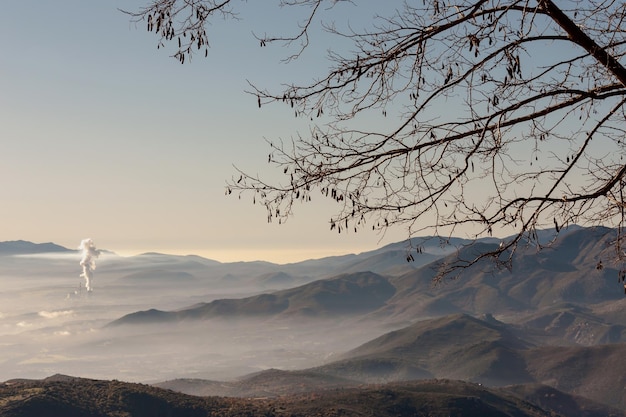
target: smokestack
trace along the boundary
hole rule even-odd
[[[86,287],[87,291],[90,292],[92,291],[92,286],[93,272],[96,267],[95,259],[96,260],[100,254],[100,250],[97,250],[91,238],[87,238],[82,240],[79,246],[79,250],[81,250],[82,257],[79,265],[83,268],[83,273],[79,276],[85,279]]]

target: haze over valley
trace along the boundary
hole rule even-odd
[[[131,381],[151,381],[180,376],[195,376],[229,378],[273,366],[290,368],[318,364],[329,354],[356,346],[383,331],[363,324],[350,333],[338,323],[344,320],[359,320],[352,317],[340,318],[330,316],[320,320],[309,317],[299,317],[299,321],[285,320],[267,320],[262,309],[242,320],[224,315],[208,323],[167,324],[128,329],[106,325],[124,316],[142,310],[177,311],[199,303],[257,295],[294,287],[338,274],[363,269],[359,264],[383,257],[387,259],[368,266],[364,269],[389,268],[412,269],[418,264],[406,264],[404,244],[400,244],[362,256],[354,255],[282,265],[260,262],[221,263],[196,256],[179,256],[151,253],[124,258],[105,250],[97,260],[97,268],[93,273],[93,292],[87,292],[81,273],[80,253],[51,243],[43,244],[16,241],[0,243],[0,275],[3,285],[0,295],[0,326],[2,338],[2,358],[0,373],[5,378],[42,378],[58,372],[97,378],[118,378]],[[338,308],[350,299],[336,299]],[[424,260],[431,260],[441,255],[426,255]]]
[[[0,242],[0,374],[7,390],[18,380],[39,380],[51,389],[71,377],[144,383],[193,395],[239,397],[271,397],[358,388],[370,384],[401,384],[392,389],[416,391],[436,389],[424,382],[408,387],[408,381],[465,381],[537,404],[543,390],[598,415],[624,415],[626,408],[626,366],[621,359],[626,355],[625,297],[618,281],[620,266],[612,262],[611,251],[614,229],[570,227],[542,251],[522,245],[514,255],[512,271],[486,261],[460,271],[456,278],[433,283],[439,263],[471,258],[480,250],[500,245],[499,239],[484,239],[474,243],[461,239],[421,238],[386,246],[369,252],[281,265],[264,262],[223,263],[192,255],[184,256],[150,253],[126,258],[101,248],[91,278],[92,291],[86,291],[79,252],[50,243],[42,244],[20,241]],[[561,415],[578,415],[575,407]],[[546,244],[554,234],[545,230]],[[544,404],[549,411],[557,405]],[[415,259],[407,263],[408,253]]]

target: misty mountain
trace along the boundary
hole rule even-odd
[[[480,243],[462,248],[459,252],[399,277],[390,277],[390,281],[397,289],[396,294],[379,313],[380,316],[410,319],[415,317],[442,315],[460,312],[472,314],[508,314],[533,311],[560,303],[569,303],[587,305],[605,302],[615,302],[623,299],[623,293],[615,283],[619,272],[608,263],[602,270],[597,268],[598,262],[611,257],[610,247],[616,232],[605,228],[583,229],[577,228],[560,237],[551,246],[538,251],[535,247],[522,246],[514,253],[512,270],[500,269],[490,260],[486,259],[468,268],[459,270],[457,276],[434,285],[433,280],[437,273],[439,263],[452,263],[459,259],[472,260],[480,253],[496,248],[492,245]]]
[[[351,254],[313,259],[282,265],[278,265],[266,263],[258,266],[257,270],[268,269],[264,276],[273,273],[284,274],[294,278],[294,283],[301,284],[303,279],[313,280],[323,278],[331,278],[339,274],[354,273],[368,271],[383,275],[400,275],[421,267],[452,253],[465,246],[473,243],[474,241],[455,237],[445,238],[433,236],[424,236],[386,245],[377,249],[356,254]],[[481,238],[476,242],[500,242],[496,238]],[[225,264],[228,268],[248,263]],[[408,255],[412,255],[412,260],[408,262]]]
[[[115,276],[115,280],[127,284],[134,281],[143,285],[150,284],[153,278],[157,284],[168,281],[168,273],[173,283],[177,281],[183,274],[189,274],[198,279],[198,283],[219,288],[249,288],[278,290],[295,287],[321,279],[331,278],[341,274],[369,271],[382,274],[399,275],[413,270],[421,265],[440,258],[451,251],[455,250],[452,244],[460,244],[463,240],[454,239],[445,246],[439,238],[422,238],[418,241],[430,242],[422,248],[423,252],[418,256],[414,256],[415,262],[406,262],[409,249],[408,242],[391,244],[375,250],[356,254],[328,257],[281,265],[263,261],[223,263],[193,255],[180,256],[157,253],[147,253],[130,257],[111,257],[107,259],[106,270],[102,269],[99,273]]]
[[[377,381],[393,381],[410,379],[437,378],[462,379],[497,386],[530,382],[532,379],[525,369],[525,363],[521,352],[530,348],[529,343],[514,335],[511,327],[499,322],[488,322],[463,314],[459,314],[418,322],[410,326],[386,334],[342,355],[339,360],[315,369],[319,372],[368,382]]]
[[[346,315],[363,314],[378,309],[395,293],[395,289],[386,278],[371,272],[347,274],[335,278],[315,281],[295,288],[238,299],[221,299],[199,304],[182,310],[167,312],[152,310],[133,313],[114,321],[111,325],[151,323],[163,321],[208,319],[218,317],[256,317],[281,315],[288,316],[307,316],[324,317],[334,315]]]
[[[240,299],[222,299],[191,306],[169,314],[178,319],[253,316],[273,316],[289,314],[316,316],[335,314],[370,314],[370,318],[392,322],[413,321],[417,318],[462,313],[473,315],[490,314],[533,314],[542,309],[548,309],[564,303],[587,305],[619,301],[623,297],[615,283],[617,270],[609,266],[598,269],[597,264],[604,256],[614,232],[603,228],[590,229],[574,228],[561,236],[549,247],[542,250],[525,246],[519,248],[513,256],[513,267],[512,271],[497,269],[493,262],[486,259],[469,268],[460,271],[457,279],[433,283],[439,263],[453,262],[459,259],[471,259],[484,251],[496,249],[496,244],[484,241],[461,247],[455,253],[401,275],[380,275],[369,271],[336,276],[285,290],[257,295]],[[552,325],[552,335],[588,344],[604,340],[615,342],[622,340],[622,328],[606,322],[600,318],[583,317],[571,322],[580,324],[579,329],[588,333],[586,337],[572,324],[569,330],[562,328],[567,321],[563,315],[559,331]],[[257,282],[288,285],[302,279],[282,271],[256,275]],[[372,266],[380,257],[390,256],[396,260],[395,246],[391,244],[388,248],[361,259],[357,264],[352,256],[350,265]],[[118,323],[155,321],[156,315],[143,311],[121,318]],[[162,319],[168,315],[158,314]]]
[[[221,265],[221,262],[196,255],[174,255],[155,252],[147,252],[140,254],[131,258],[144,259],[148,259],[152,262],[157,263],[169,263],[173,261],[184,262],[195,262],[200,264],[212,266],[217,265]]]
[[[222,265],[220,262],[194,255],[173,255],[154,253],[145,253],[139,255],[128,257],[112,257],[108,259],[106,271],[118,275],[127,275],[148,270],[166,270],[171,271],[203,274],[205,272]]]
[[[99,417],[129,415],[135,417],[177,415],[226,417],[248,415],[271,415],[279,417],[322,416],[367,416],[388,417],[401,415],[428,416],[445,416],[454,415],[492,417],[514,416],[519,417],[549,417],[555,414],[503,390],[492,389],[458,381],[428,381],[315,392],[308,395],[288,396],[271,399],[252,399],[192,396],[141,384],[73,378],[23,381],[8,381],[0,386],[0,414],[4,417],[95,416]],[[574,417],[574,414],[561,414],[562,417]]]
[[[77,252],[50,242],[46,243],[35,243],[22,240],[18,240],[16,241],[10,241],[0,242],[0,256],[13,255],[24,255],[48,253],[64,253]]]
[[[353,254],[308,260],[288,265],[299,269],[304,268],[316,271],[323,270],[330,274],[346,273],[368,271],[384,274],[396,275],[400,271],[407,272],[419,268],[454,252],[467,245],[471,245],[474,241],[467,239],[452,237],[447,238],[435,236],[426,236],[422,237],[416,237],[400,242],[392,243],[370,251],[363,252],[357,255]],[[481,238],[476,242],[484,242],[499,243],[500,239],[490,238]],[[412,254],[412,260],[407,259]]]
[[[482,383],[491,386],[517,385],[531,383],[540,383],[574,395],[578,395],[617,408],[626,409],[626,397],[622,388],[626,385],[626,364],[622,359],[626,353],[626,344],[622,343],[591,346],[535,346],[526,340],[526,334],[515,326],[491,320],[487,321],[461,314],[457,314],[419,322],[405,328],[385,334],[342,355],[335,361],[310,370],[320,373],[364,382],[385,381],[397,381],[430,378],[450,378]]]
[[[297,371],[270,369],[226,382],[186,379],[167,381],[157,386],[198,395],[257,396],[275,396],[329,389],[354,387],[364,383],[378,383],[452,377],[494,386],[513,384],[547,384],[573,395],[580,395],[611,406],[624,408],[620,373],[624,371],[621,364],[608,373],[611,362],[624,353],[625,345],[617,344],[608,349],[601,349],[594,353],[585,347],[536,347],[521,339],[517,328],[492,320],[482,321],[463,314],[426,321],[386,334],[342,355],[339,359],[323,366]],[[545,354],[548,358],[545,368],[542,361]],[[598,383],[603,375],[608,375],[604,382]],[[608,388],[609,381],[619,382]]]
[[[151,252],[129,257],[119,256],[112,252],[104,250],[97,263],[107,266],[99,269],[97,275],[124,284],[150,285],[153,281],[160,286],[170,278],[173,282],[177,282],[184,276],[197,278],[199,284],[222,288],[231,288],[284,289],[300,285],[320,279],[330,278],[339,274],[369,271],[382,274],[397,275],[404,274],[454,251],[470,241],[456,238],[421,237],[388,245],[358,254],[328,257],[281,265],[263,261],[223,263],[195,255],[173,255]],[[12,256],[6,260],[5,266],[10,262],[14,267],[11,272],[17,274],[26,273],[36,264],[42,268],[54,266],[55,273],[72,273],[79,259],[79,252],[51,243],[35,243],[24,241],[0,242],[0,256]],[[76,254],[77,258],[36,258],[22,259],[11,255],[34,255],[46,253],[59,253]],[[413,253],[414,262],[407,262],[408,253]],[[421,253],[417,254],[416,247],[420,248]]]
[[[257,278],[257,283],[263,287],[270,288],[285,288],[294,287],[305,283],[311,281],[311,279],[307,277],[300,277],[296,276],[280,271],[278,272],[274,272],[268,273],[261,275]]]
[[[442,255],[438,255],[427,253],[422,253],[418,255],[413,255],[413,261],[407,261],[407,250],[403,248],[404,249],[392,250],[372,254],[368,257],[361,257],[353,262],[347,263],[342,267],[343,272],[350,273],[364,271],[369,271],[389,275],[401,275],[412,271],[441,258]]]
[[[460,271],[454,278],[433,283],[439,264],[472,259],[480,252],[498,247],[500,240],[486,239],[472,243],[462,239],[425,238],[420,243],[401,242],[363,253],[283,265],[261,262],[222,263],[201,257],[150,253],[126,258],[108,252],[99,258],[93,295],[74,290],[80,269],[74,253],[46,256],[4,256],[0,269],[6,285],[0,293],[0,327],[3,331],[2,371],[11,376],[79,372],[100,377],[148,381],[168,380],[169,388],[216,395],[268,396],[325,392],[329,399],[365,384],[402,383],[375,388],[383,390],[399,389],[405,393],[394,397],[412,404],[405,381],[440,378],[459,379],[495,386],[514,384],[522,398],[535,398],[542,393],[569,405],[563,408],[545,398],[542,408],[564,415],[594,408],[575,395],[626,410],[624,355],[626,351],[626,299],[617,280],[619,267],[612,263],[614,230],[602,228],[570,228],[543,250],[522,244],[514,254],[512,270],[500,269],[488,259]],[[544,231],[539,238],[548,243],[555,231]],[[409,252],[416,261],[405,261]],[[109,323],[135,326],[105,326]],[[57,384],[73,381],[46,381]]]
[[[626,364],[622,359],[626,353],[626,343],[591,346],[535,346],[526,339],[526,332],[516,326],[500,322],[489,316],[484,320],[462,314],[421,321],[398,330],[387,333],[341,355],[325,365],[298,371],[284,371],[272,369],[245,376],[234,381],[222,383],[198,380],[173,380],[159,386],[194,394],[247,396],[252,395],[274,396],[328,389],[354,387],[364,383],[383,383],[440,378],[453,378],[493,386],[516,386],[510,389],[527,399],[537,399],[540,392],[550,396],[542,400],[543,407],[565,415],[582,415],[579,410],[584,407],[586,415],[625,415],[613,409],[626,409],[626,397],[622,389],[626,384]]]

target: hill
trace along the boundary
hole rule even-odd
[[[626,411],[626,395],[624,391],[626,384],[626,363],[622,360],[626,354],[626,344],[621,343],[595,346],[544,346],[527,351],[524,356],[528,367],[528,371],[536,382],[547,385],[568,393],[582,396]]]
[[[54,253],[64,253],[76,252],[61,246],[50,242],[44,243],[37,243],[21,240],[17,240],[15,241],[8,241],[0,242],[0,256],[13,255],[26,255],[31,254]]]
[[[623,391],[626,381],[626,364],[621,360],[626,354],[626,344],[610,344],[594,346],[536,346],[528,342],[525,329],[487,317],[482,320],[462,313],[418,322],[398,330],[387,333],[341,355],[325,365],[299,371],[284,371],[272,369],[246,376],[235,381],[220,383],[197,380],[184,380],[170,381],[161,386],[189,393],[208,395],[272,396],[356,386],[365,383],[395,382],[439,378],[454,378],[492,386],[519,385],[517,393],[525,392],[531,398],[540,387],[550,395],[570,398],[562,406],[592,409],[591,405],[586,405],[582,398],[602,405],[603,411],[607,407],[626,410],[626,396]],[[560,413],[557,402],[553,401],[551,407]]]
[[[302,316],[327,316],[333,314],[369,314],[368,319],[395,323],[414,320],[418,317],[431,317],[459,313],[474,315],[489,314],[522,316],[544,310],[546,315],[560,314],[546,311],[558,305],[587,306],[621,301],[622,295],[615,282],[618,271],[608,265],[601,269],[596,268],[600,259],[607,256],[605,251],[614,237],[614,230],[599,228],[591,229],[573,228],[556,240],[551,246],[540,251],[530,247],[520,247],[513,256],[513,267],[512,271],[496,269],[494,263],[487,259],[459,272],[458,279],[432,284],[439,265],[476,257],[480,253],[497,248],[497,244],[486,239],[467,246],[456,246],[455,253],[415,269],[398,266],[401,251],[406,258],[406,246],[390,245],[364,255],[352,255],[330,260],[335,266],[341,264],[348,270],[359,268],[384,269],[398,274],[383,275],[370,271],[350,272],[315,281],[320,273],[308,275],[303,274],[318,260],[283,266],[279,269],[263,273],[257,268],[255,278],[229,274],[228,282],[241,285],[254,279],[258,287],[288,287],[304,280],[313,280],[300,286],[239,299],[224,299],[193,305],[175,312],[158,315],[166,320],[201,319],[220,317],[271,316],[297,315]],[[550,328],[553,337],[560,337],[575,343],[591,344],[604,341],[617,342],[626,337],[626,330],[616,322],[609,322],[593,313],[569,317],[573,312],[561,312],[561,323]],[[154,321],[156,317],[143,311],[120,318],[116,323],[137,323]],[[429,247],[431,254],[422,254],[415,256],[434,256],[448,250]],[[170,278],[184,274],[173,268],[168,270]],[[144,271],[126,276],[130,278],[142,277],[150,272]],[[586,323],[588,330],[584,336],[576,329]],[[197,278],[201,275],[196,272],[187,272]],[[530,318],[527,325],[534,326]],[[223,278],[219,283],[227,284]]]
[[[539,406],[546,410],[552,411],[560,415],[574,415],[582,417],[616,417],[626,415],[623,411],[603,405],[599,403],[580,396],[567,394],[552,387],[540,384],[527,384],[523,385],[513,386],[506,387],[506,390],[523,399]]]
[[[261,397],[272,397],[348,388],[360,386],[360,382],[349,380],[344,378],[327,375],[308,370],[294,371],[287,371],[276,369],[269,369],[245,376],[234,381],[211,381],[200,379],[177,379],[154,384],[154,386],[193,395],[208,396]]]
[[[561,344],[566,343],[589,346],[622,342],[626,340],[626,326],[619,324],[614,324],[601,317],[603,310],[569,303],[564,303],[541,309],[514,320],[516,324],[523,327],[528,331],[532,329],[537,330],[535,334],[543,344]]]
[[[392,381],[433,377],[440,378],[462,379],[494,386],[529,382],[533,379],[526,373],[522,352],[531,346],[513,334],[508,326],[502,323],[490,323],[462,314],[418,322],[399,330],[388,333],[342,355],[339,360],[315,369],[319,372],[367,382],[380,381]]]
[[[618,272],[607,260],[613,255],[607,251],[615,237],[615,230],[602,228],[584,229],[577,228],[560,237],[550,246],[539,251],[535,247],[521,246],[513,255],[513,265],[511,270],[497,268],[491,260],[486,259],[468,268],[459,270],[453,279],[434,285],[433,280],[441,264],[451,264],[460,260],[472,260],[479,254],[497,248],[491,243],[478,243],[462,248],[459,252],[442,259],[430,265],[397,277],[390,277],[390,281],[396,288],[396,293],[379,313],[379,317],[392,317],[410,320],[416,317],[443,315],[460,312],[476,315],[489,313],[496,314],[517,314],[550,307],[560,303],[590,305],[605,302],[617,302],[623,298],[623,292],[616,283]],[[606,266],[598,270],[597,265],[604,258]]]
[[[533,383],[540,383],[573,395],[578,395],[615,408],[626,409],[626,395],[623,389],[626,384],[626,363],[620,360],[626,353],[626,344],[608,344],[593,346],[534,346],[525,341],[525,333],[514,326],[502,323],[482,320],[462,314],[458,314],[419,322],[399,330],[387,333],[344,354],[336,361],[311,369],[315,372],[370,383],[377,381],[396,381],[431,378],[451,378],[498,386]]]
[[[129,314],[111,323],[113,325],[151,323],[160,321],[193,320],[221,317],[256,317],[281,315],[293,317],[294,315],[324,317],[332,315],[346,315],[361,314],[379,309],[394,294],[395,289],[386,278],[370,272],[343,275],[330,279],[320,280],[295,288],[238,299],[220,299],[172,312],[166,312],[155,310],[143,311]]]
[[[440,417],[454,415],[489,417],[550,417],[550,412],[503,391],[485,388],[477,385],[454,381],[431,381],[318,392],[299,396],[291,396],[274,399],[247,399],[212,397],[195,397],[146,385],[72,378],[52,380],[9,382],[0,385],[0,414],[4,417],[93,416],[97,417],[130,415],[134,417],[179,415],[224,417],[248,415],[287,416],[372,416],[382,417],[403,415]]]

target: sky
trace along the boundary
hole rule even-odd
[[[248,80],[269,88],[280,88],[281,82],[311,79],[327,66],[322,34],[300,61],[287,65],[279,61],[289,53],[282,47],[260,48],[253,34],[277,28],[296,29],[294,12],[251,2],[243,3],[241,21],[216,22],[208,29],[212,44],[208,58],[198,56],[183,66],[166,50],[157,50],[157,37],[146,32],[144,24],[135,25],[120,9],[141,8],[143,1],[101,1],[67,0],[61,1],[5,0],[0,18],[0,210],[0,241],[24,239],[35,242],[52,242],[75,249],[83,238],[91,237],[98,246],[125,255],[152,252],[199,255],[220,261],[263,260],[281,263],[368,250],[407,238],[407,230],[388,230],[384,235],[371,231],[338,234],[329,230],[329,220],[336,207],[323,200],[296,208],[294,216],[285,224],[267,223],[265,209],[225,194],[226,181],[236,174],[233,166],[270,177],[276,174],[266,160],[269,150],[264,138],[289,138],[308,127],[284,105],[257,107],[256,99],[245,93]],[[367,6],[353,7],[345,11],[369,16],[375,11]]]

